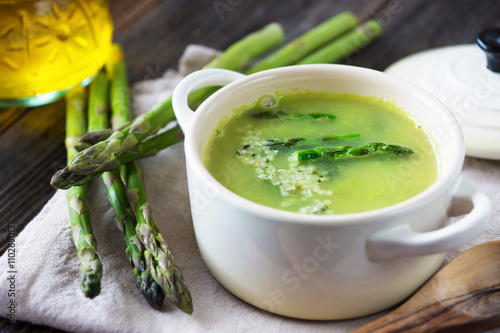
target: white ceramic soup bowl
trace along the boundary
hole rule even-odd
[[[342,65],[305,65],[274,69],[246,76],[235,72],[218,69],[207,69],[190,74],[177,87],[173,96],[173,104],[176,116],[185,135],[185,150],[189,191],[193,223],[200,252],[206,264],[217,280],[236,296],[253,305],[274,313],[297,318],[326,320],[352,318],[378,312],[403,301],[425,282],[442,264],[445,251],[458,247],[478,236],[486,227],[491,209],[488,198],[465,182],[460,175],[464,157],[464,143],[459,126],[450,111],[432,95],[417,86],[378,71]],[[401,203],[384,208],[361,213],[321,216],[289,212],[260,205],[241,197],[222,186],[205,168],[203,158],[207,143],[220,120],[233,112],[236,107],[250,104],[263,95],[293,88],[374,96],[392,100],[416,118],[432,136],[439,160],[439,177],[435,183],[419,194]],[[225,85],[202,104],[195,113],[187,107],[187,96],[191,92],[204,86]],[[233,176],[234,168],[227,166],[227,177]],[[467,214],[454,223],[451,216]],[[408,176],[412,170],[402,170],[402,176]]]

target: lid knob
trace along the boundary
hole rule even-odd
[[[488,29],[481,32],[479,34],[476,38],[476,41],[480,48],[485,51],[487,59],[487,68],[493,72],[500,73],[500,28],[491,28],[493,29]]]

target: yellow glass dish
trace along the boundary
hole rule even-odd
[[[112,22],[107,1],[103,0],[0,0],[0,106],[33,106],[48,103],[60,97],[70,88],[79,84],[88,84],[107,59],[112,41]]]

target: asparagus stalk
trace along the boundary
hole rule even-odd
[[[324,147],[318,147],[313,149],[296,151],[293,155],[298,161],[305,161],[320,158],[330,157],[331,158],[354,157],[367,156],[377,154],[399,154],[403,155],[408,154],[413,154],[413,150],[407,147],[396,145],[374,142],[355,148],[348,146],[340,146],[332,148]]]
[[[107,191],[108,198],[113,208],[116,218],[118,228],[123,232],[127,248],[126,251],[132,266],[137,286],[148,302],[154,309],[160,309],[163,303],[165,296],[164,292],[153,278],[150,272],[147,268],[148,266],[144,254],[144,247],[137,236],[135,229],[136,222],[132,208],[129,203],[126,190],[120,178],[118,170],[102,173],[102,178]]]
[[[243,73],[250,74],[260,71],[278,67],[290,65],[295,63],[310,53],[314,51],[323,45],[352,29],[359,23],[357,19],[351,12],[343,12],[338,14],[293,40],[270,56],[257,63]]]
[[[91,132],[100,131],[104,129],[108,128],[108,99],[109,81],[104,73],[101,72],[97,74],[94,80],[90,86],[89,94],[88,117],[88,131]]]
[[[131,125],[127,126],[120,131],[116,131],[107,139],[99,143],[99,147],[92,146],[78,153],[72,161],[68,164],[70,172],[81,174],[89,174],[105,170],[99,170],[100,163],[107,163],[113,159],[113,155],[122,152],[134,152],[139,142],[140,142],[150,135],[155,133],[175,118],[170,97],[165,101],[159,104],[150,111],[138,117]],[[255,57],[268,51],[270,47],[275,45],[283,39],[282,27],[275,23],[247,36],[230,47],[220,56],[218,61],[211,64],[208,66],[220,66],[221,68],[232,69],[241,67]]]
[[[130,89],[128,83],[128,76],[126,64],[123,58],[123,53],[120,46],[117,44],[113,44],[112,49],[111,56],[106,67],[108,74],[111,79],[110,101],[112,112],[111,120],[112,128],[117,129],[127,125],[131,121],[130,106]]]
[[[142,275],[147,275],[148,278],[153,280],[155,285],[160,285],[159,291],[184,312],[191,314],[193,310],[190,294],[183,280],[182,275],[175,264],[169,249],[158,230],[158,226],[151,216],[152,211],[147,199],[146,193],[142,179],[142,172],[134,161],[121,167],[122,174],[128,189],[129,195],[135,205],[135,215],[137,223],[134,236],[141,243],[142,257],[145,261],[144,267],[145,271]],[[118,127],[130,120],[129,91],[126,67],[121,50],[118,45],[114,45],[112,55],[112,60],[109,65],[112,76],[111,101],[112,109],[112,121],[113,127]],[[147,235],[152,235],[155,239],[147,239]]]
[[[67,193],[71,231],[71,235],[77,249],[79,257],[81,261],[80,272],[80,287],[86,297],[93,298],[99,294],[101,286],[102,265],[97,253],[97,244],[92,232],[88,207],[87,192],[87,185],[70,187]],[[65,143],[67,150],[67,157],[70,161],[76,153],[73,147],[74,143],[87,131],[85,109],[86,91],[82,88],[76,88],[66,95],[66,136]]]
[[[307,64],[330,63],[334,63],[348,56],[366,46],[372,41],[380,36],[384,30],[382,26],[377,20],[368,20],[357,28],[335,40],[326,46],[322,47],[322,48],[301,60],[296,64]]]
[[[135,214],[137,222],[136,232],[145,248],[144,254],[146,259],[148,269],[157,283],[161,286],[167,298],[180,309],[186,313],[191,314],[193,309],[190,293],[185,284],[181,273],[175,264],[171,253],[162,236],[158,231],[158,227],[152,216],[152,210],[147,198],[142,178],[142,172],[138,167],[136,163],[132,163],[127,166],[127,171],[126,183],[130,199],[135,210]]]

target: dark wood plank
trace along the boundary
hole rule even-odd
[[[8,244],[6,240],[9,226],[15,226],[16,233],[20,232],[29,221],[38,213],[45,203],[55,192],[48,184],[50,178],[54,172],[63,166],[65,153],[63,142],[64,138],[64,102],[60,101],[46,106],[28,109],[0,135],[0,155],[2,166],[2,172],[0,172],[0,253],[4,252]]]
[[[500,26],[500,16],[498,15],[500,3],[488,1],[481,4],[471,0],[463,1],[444,0],[438,1],[419,1],[406,0],[398,1],[401,12],[391,15],[385,26],[386,30],[383,37],[377,42],[372,44],[365,50],[352,58],[351,64],[379,70],[383,70],[396,61],[410,54],[427,49],[432,48],[457,44],[468,44],[475,43],[475,37],[481,30],[491,27]]]
[[[5,109],[0,109],[0,135],[11,125],[17,121],[26,111],[28,109],[24,108],[20,108],[14,107],[13,108]]]
[[[0,161],[1,165],[0,180],[0,253],[6,251],[9,226],[14,226],[16,235],[32,220],[55,191],[48,184],[53,173],[62,166],[65,161],[64,136],[64,102],[62,101],[42,107],[27,109],[11,116],[16,121],[9,122],[9,126],[0,126],[4,130],[0,132]],[[0,318],[0,332],[47,332],[54,333],[59,331],[49,327],[34,325],[19,321],[11,325],[8,319]]]
[[[110,4],[110,9],[111,13],[114,23],[114,30],[115,34],[124,32],[133,24],[140,18],[145,15],[149,12],[153,10],[160,0],[145,0],[141,1],[127,0],[113,0],[109,2]]]

